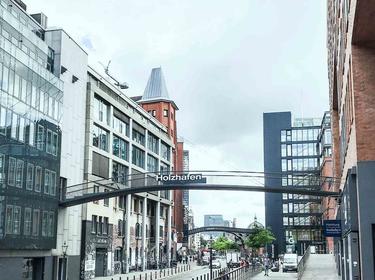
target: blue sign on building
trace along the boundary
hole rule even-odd
[[[324,236],[327,237],[341,237],[342,230],[341,229],[341,220],[325,220],[323,223]]]

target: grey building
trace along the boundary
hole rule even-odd
[[[274,113],[264,113],[263,117],[264,139],[264,161],[265,187],[307,187],[311,189],[320,189],[320,171],[318,167],[318,157],[317,148],[320,125],[321,120],[309,118],[295,119],[292,125],[291,112],[278,112]],[[317,197],[284,193],[285,194],[265,193],[265,207],[266,227],[271,229],[276,238],[274,246],[276,256],[281,253],[290,252],[296,252],[301,255],[309,245],[313,244],[320,249],[324,249],[324,244],[322,234],[321,207],[321,199]]]
[[[0,274],[2,279],[52,279],[56,272],[55,267],[56,259],[53,255],[53,250],[56,246],[56,235],[58,207],[58,180],[60,175],[61,127],[63,92],[63,81],[55,74],[55,50],[45,41],[46,29],[46,18],[43,14],[27,15],[26,5],[19,1],[0,0],[0,75],[1,81],[0,104],[0,182],[2,193],[0,200]]]
[[[205,227],[210,226],[224,226],[224,222],[223,215],[215,214],[211,214],[209,215],[204,215],[204,225]],[[221,233],[219,232],[210,232],[210,236],[215,237],[217,237],[221,235]]]

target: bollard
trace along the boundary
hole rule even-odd
[[[204,274],[204,280],[206,280],[206,274]]]
[[[202,275],[200,275],[200,280],[202,280]]]
[[[135,274],[133,277],[133,280],[137,279],[136,278]]]
[[[147,280],[147,272],[145,275],[145,280]]]

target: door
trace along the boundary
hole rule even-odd
[[[35,280],[43,280],[44,278],[44,258],[33,258],[32,263],[33,268],[32,275],[33,275],[32,279]]]
[[[107,262],[106,261],[107,253],[106,249],[96,249],[95,269],[95,277],[106,276],[106,272],[107,268],[106,266]]]

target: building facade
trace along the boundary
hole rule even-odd
[[[46,30],[46,17],[42,14],[29,15],[26,11],[26,5],[20,1],[0,0],[0,75],[1,79],[0,104],[0,181],[2,193],[0,199],[0,276],[5,279],[52,279],[56,274],[55,268],[57,261],[53,251],[56,246],[56,235],[58,208],[58,182],[60,174],[61,134],[61,125],[64,82],[54,73],[55,49],[45,40]]]
[[[341,219],[343,232],[341,237],[336,243],[337,260],[339,271],[344,279],[374,279],[375,247],[374,241],[375,231],[375,213],[371,211],[375,195],[374,187],[375,175],[375,147],[373,139],[375,135],[375,128],[374,124],[375,116],[375,97],[374,93],[375,83],[375,34],[374,23],[375,3],[371,1],[359,0],[346,1],[342,0],[328,0],[327,5],[327,37],[329,91],[333,145],[333,176],[340,179],[333,189],[342,191],[343,196],[338,206],[336,218]]]
[[[86,115],[85,177],[87,192],[99,192],[148,184],[156,184],[155,173],[168,172],[173,169],[172,152],[174,145],[167,132],[167,128],[150,115],[136,103],[94,70],[90,68],[88,72]],[[155,268],[162,262],[167,263],[171,260],[172,250],[171,245],[172,241],[171,220],[173,200],[173,191],[158,191],[108,199],[82,205],[82,230],[81,267],[82,279],[91,279],[98,276],[108,276],[137,269]]]
[[[324,191],[333,191],[335,181],[333,177],[332,152],[332,144],[331,121],[331,117],[330,112],[325,112],[322,121],[320,131],[318,138],[318,146],[319,162],[321,178],[321,189]],[[322,197],[322,220],[334,220],[336,217],[336,208],[337,198],[329,197]],[[326,249],[328,253],[334,253],[334,242],[333,237],[326,237]]]
[[[317,152],[318,137],[320,129],[320,120],[308,118],[296,119],[292,125],[291,112],[281,112],[277,113],[264,113],[263,117],[264,139],[264,159],[265,187],[301,187],[320,190],[320,172],[318,165],[319,156]],[[318,250],[324,250],[325,246],[322,234],[321,201],[320,197],[284,193],[280,194],[274,193],[265,193],[266,227],[271,229],[276,238],[274,246],[274,255],[289,252],[296,252],[301,256],[305,251],[310,244],[316,246]]]

